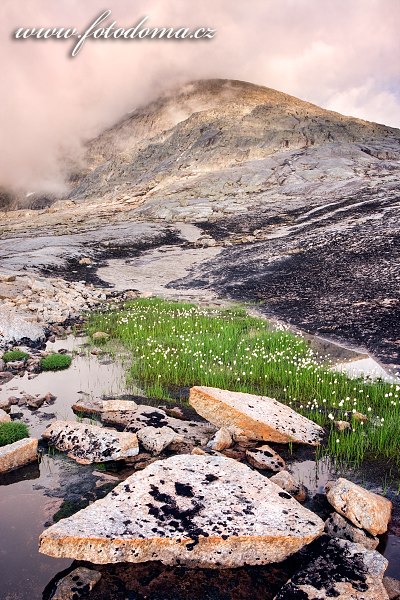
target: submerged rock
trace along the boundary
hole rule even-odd
[[[293,476],[287,470],[283,470],[271,477],[270,480],[277,485],[287,492],[292,496],[299,502],[305,501],[307,497],[307,491],[304,485],[296,481]]]
[[[134,474],[119,485],[105,498],[94,503],[85,509],[47,529],[40,538],[40,552],[56,557],[66,557],[88,560],[96,563],[141,562],[158,560],[165,564],[177,564],[195,567],[228,568],[244,565],[258,565],[281,561],[318,537],[323,532],[323,522],[319,517],[303,507],[269,480],[246,466],[228,458],[217,456],[182,455],[155,462],[142,471]]]
[[[369,534],[362,529],[356,527],[346,519],[337,513],[333,513],[325,522],[325,532],[330,536],[358,543],[362,545],[366,548],[372,550],[376,549],[379,544],[379,539]]]
[[[97,426],[69,421],[55,421],[49,425],[43,434],[43,438],[47,439],[49,444],[57,448],[58,450],[67,452],[68,456],[83,464],[89,464],[95,462],[104,462],[123,459],[137,455],[139,451],[137,436],[132,433],[122,433]]]
[[[329,502],[335,509],[340,514],[345,517],[358,527],[364,529],[375,536],[386,532],[391,517],[392,503],[387,499],[374,493],[370,492],[355,484],[343,478],[339,478],[336,482],[330,482],[327,486],[327,498]]]
[[[38,440],[34,438],[26,438],[7,445],[0,448],[0,473],[4,473],[26,465],[37,460],[37,454]]]
[[[87,595],[101,579],[101,573],[97,571],[83,567],[78,567],[72,571],[58,582],[55,592],[51,597],[51,600],[77,600],[82,597],[86,597]]]
[[[388,600],[388,596],[382,582],[383,575],[387,567],[388,561],[380,554],[373,550],[367,550],[361,545],[338,539],[333,539],[322,545],[321,554],[304,569],[294,575],[276,596],[275,600],[321,600],[335,598],[342,600]]]
[[[285,468],[285,462],[269,445],[264,445],[257,448],[253,448],[246,450],[246,458],[250,465],[251,465],[255,468],[263,470],[270,470],[275,472],[279,472]]]
[[[280,443],[295,442],[312,445],[318,445],[324,432],[323,428],[297,413],[289,407],[271,398],[207,387],[193,387],[190,391],[190,403],[200,415],[218,427],[234,428],[236,433],[240,432],[248,438],[263,441],[272,441]]]

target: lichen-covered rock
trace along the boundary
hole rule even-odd
[[[0,423],[10,422],[11,420],[11,418],[4,410],[0,409]]]
[[[70,421],[55,421],[49,425],[43,434],[43,438],[47,439],[49,444],[61,451],[67,452],[68,456],[83,464],[90,464],[94,462],[104,462],[124,459],[137,455],[139,451],[137,436],[132,433],[122,433],[102,427]]]
[[[318,445],[324,431],[321,427],[296,412],[289,407],[271,398],[207,387],[193,387],[190,391],[190,403],[200,415],[218,427],[234,427],[236,432],[240,431],[250,439],[265,441],[272,441],[280,443],[295,442],[312,445]]]
[[[343,478],[339,478],[337,481],[328,483],[327,488],[327,498],[330,503],[338,513],[345,517],[358,527],[364,529],[373,535],[378,535],[386,532],[391,517],[392,503],[387,499],[374,493],[370,492],[359,486]]]
[[[331,539],[330,541],[322,545],[319,556],[304,569],[295,574],[276,596],[274,600],[330,600],[334,598],[341,600],[388,600],[388,596],[382,582],[383,575],[387,567],[388,561],[375,550],[367,550],[361,545],[338,539]]]
[[[329,536],[346,540],[363,545],[366,548],[372,550],[376,549],[379,544],[379,539],[360,528],[356,527],[346,519],[337,513],[333,513],[325,522],[325,531]]]
[[[86,597],[89,593],[101,579],[101,573],[97,571],[83,567],[78,567],[72,571],[58,582],[56,589],[50,600],[78,600],[82,597]]]
[[[142,471],[135,473],[115,488],[108,496],[47,529],[40,537],[40,552],[56,557],[67,557],[99,563],[160,561],[166,564],[178,564],[196,567],[227,568],[250,564],[257,565],[281,561],[315,539],[323,530],[323,523],[319,517],[303,507],[269,480],[245,465],[221,456],[178,455],[152,464]]]
[[[257,448],[251,448],[246,451],[246,458],[250,465],[257,469],[274,471],[275,472],[279,472],[285,468],[285,462],[269,445],[263,445]]]
[[[154,407],[143,405],[139,405],[135,410],[127,411],[106,411],[101,414],[101,419],[103,423],[114,426],[123,427],[128,431],[137,432],[144,427],[148,426],[152,426],[156,428],[164,427],[168,427],[172,429],[179,435],[183,436],[186,441],[193,444],[205,445],[216,431],[215,427],[208,423],[190,421],[186,421],[169,416],[162,410]]]
[[[144,449],[153,454],[160,454],[162,451],[173,443],[183,443],[183,437],[178,435],[175,431],[168,427],[157,428],[150,426],[142,428],[138,431],[137,436],[140,443]]]
[[[231,447],[232,443],[233,443],[232,436],[228,429],[224,428],[220,428],[206,446],[216,451],[221,451]]]
[[[287,492],[292,496],[299,502],[304,502],[307,497],[307,491],[304,485],[296,481],[293,476],[287,470],[283,470],[271,477],[270,480],[277,485]]]
[[[38,440],[34,438],[26,438],[7,445],[0,448],[0,473],[4,473],[26,465],[37,460],[37,454]]]

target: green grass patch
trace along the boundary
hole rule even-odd
[[[14,421],[9,422],[0,423],[0,447],[10,444],[25,438],[29,437],[29,431],[27,426],[25,423]]]
[[[400,423],[399,386],[379,380],[355,379],[334,371],[310,348],[305,339],[284,329],[275,330],[264,320],[247,315],[244,309],[206,309],[183,303],[170,302],[152,298],[129,302],[121,309],[92,314],[87,325],[89,335],[96,331],[103,331],[110,334],[109,348],[121,345],[131,356],[128,379],[144,388],[149,396],[167,399],[171,388],[202,385],[269,396],[289,405],[299,412],[327,428],[327,440],[322,451],[346,463],[359,464],[366,459],[389,459],[400,465]],[[351,425],[351,429],[338,434],[333,425],[333,420],[347,420]],[[357,411],[368,416],[367,424],[360,423],[353,416]]]
[[[5,363],[24,360],[28,358],[29,354],[25,352],[18,350],[11,350],[6,352],[5,352],[2,357]]]
[[[41,369],[45,371],[54,371],[63,370],[69,368],[72,362],[72,358],[68,355],[55,353],[41,359],[40,364]]]

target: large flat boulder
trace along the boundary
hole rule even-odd
[[[45,531],[40,538],[40,552],[55,557],[68,557],[95,563],[140,562],[159,560],[165,564],[177,564],[195,567],[226,568],[280,562],[322,534],[324,524],[320,518],[302,506],[280,488],[258,473],[232,459],[216,456],[178,455],[162,461],[156,461],[141,471],[135,473],[119,485],[105,498],[97,501],[74,515],[57,523]]]
[[[26,438],[10,444],[0,447],[0,473],[5,473],[23,466],[37,460],[37,454],[38,440],[34,438]]]
[[[362,545],[339,539],[333,539],[323,544],[320,550],[320,555],[303,569],[294,575],[276,596],[275,600],[327,600],[334,598],[341,600],[388,600],[388,596],[382,581],[388,562],[381,554],[374,550],[367,550]]]
[[[386,532],[391,517],[392,503],[387,499],[377,494],[371,492],[344,478],[340,478],[336,481],[327,483],[327,498],[330,503],[338,513],[345,517],[357,527],[364,529],[374,536],[382,534]]]
[[[125,459],[137,455],[139,451],[137,436],[133,433],[122,433],[102,427],[70,421],[55,421],[49,425],[43,434],[43,438],[47,440],[50,445],[55,447],[57,450],[67,452],[68,456],[83,464],[90,464],[94,462],[104,462]]]
[[[199,386],[191,388],[189,402],[200,415],[218,427],[227,427],[246,436],[250,439],[282,443],[295,442],[312,445],[318,445],[324,432],[322,428],[308,419],[297,413],[289,407],[271,398],[244,393]]]

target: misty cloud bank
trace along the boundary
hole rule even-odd
[[[193,79],[218,77],[244,80],[275,88],[336,111],[400,127],[400,40],[397,29],[400,16],[400,3],[395,0],[253,0],[250,5],[238,0],[203,0],[199,6],[184,0],[135,0],[109,0],[106,6],[94,0],[4,0],[0,7],[0,32],[2,63],[2,94],[0,108],[0,186],[20,190],[63,194],[65,175],[80,161],[84,142],[113,124],[127,112],[154,99],[164,90]],[[148,14],[152,23],[174,27],[212,27],[218,31],[214,39],[194,42],[142,39],[139,43],[123,41],[88,40],[82,52],[74,59],[70,58],[70,40],[25,40],[22,44],[11,36],[20,27],[75,27],[81,32],[105,9],[112,9],[112,18],[125,28]]]

